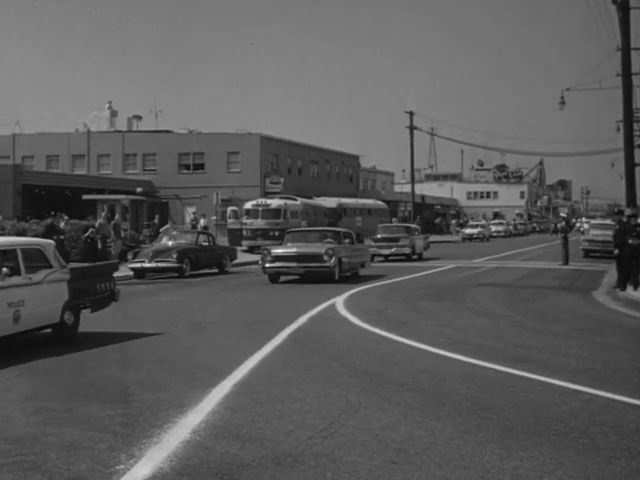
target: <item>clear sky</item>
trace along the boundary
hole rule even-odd
[[[619,85],[618,31],[614,7],[609,0],[110,0],[3,0],[0,10],[0,132],[11,133],[17,120],[25,132],[74,130],[112,99],[122,128],[126,115],[143,114],[142,128],[154,128],[153,105],[160,109],[159,128],[260,132],[360,154],[363,164],[399,172],[410,167],[406,109],[416,110],[416,124],[425,129],[435,127],[439,133],[483,145],[538,151],[580,151],[622,146],[622,137],[614,131],[622,112],[620,90],[576,91],[566,93],[567,107],[562,113],[557,106],[561,88],[577,85]],[[622,152],[596,157],[545,159],[549,179],[566,178],[574,180],[574,199],[581,185],[589,185],[594,197],[623,199]],[[501,154],[436,140],[439,170],[459,170],[461,147],[467,166],[479,158],[498,164]],[[416,133],[416,166],[427,166],[428,136]],[[539,157],[507,155],[503,159],[512,166],[530,167]]]

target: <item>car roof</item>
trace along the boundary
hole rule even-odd
[[[385,223],[383,224],[379,224],[378,227],[387,226],[391,226],[410,227],[417,227],[418,225],[407,223]]]
[[[301,228],[296,228],[287,230],[287,232],[304,231],[329,231],[344,232],[353,233],[351,230],[343,228],[331,227],[299,227]]]
[[[13,246],[41,246],[46,247],[54,244],[53,240],[36,237],[7,236],[0,236],[0,247]]]
[[[179,227],[174,227],[167,231],[163,232],[161,232],[162,234],[175,232],[186,233],[202,233],[211,234],[212,236],[212,232],[206,230],[202,230]]]

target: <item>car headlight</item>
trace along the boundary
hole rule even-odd
[[[329,262],[333,260],[335,256],[335,250],[332,248],[330,248],[326,250],[323,255],[323,259],[325,262]]]

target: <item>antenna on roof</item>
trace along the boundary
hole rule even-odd
[[[155,129],[158,130],[158,120],[159,116],[163,113],[163,110],[157,108],[157,104],[155,100],[154,99],[154,104],[150,112],[153,116],[155,120]]]

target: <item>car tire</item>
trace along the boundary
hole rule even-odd
[[[146,275],[146,272],[142,270],[134,270],[133,273],[133,278],[136,279],[144,279]]]
[[[80,320],[80,310],[77,308],[66,304],[62,309],[58,323],[52,327],[52,331],[57,340],[65,342],[73,342],[77,340]]]
[[[218,272],[223,274],[228,273],[231,267],[232,263],[230,257],[227,255],[223,255],[223,256],[220,262],[218,263],[217,268]]]
[[[178,274],[180,278],[186,278],[190,275],[191,271],[191,261],[189,258],[185,258],[182,262]]]
[[[276,273],[271,273],[266,275],[270,283],[275,284],[279,283],[281,277],[280,274]]]

